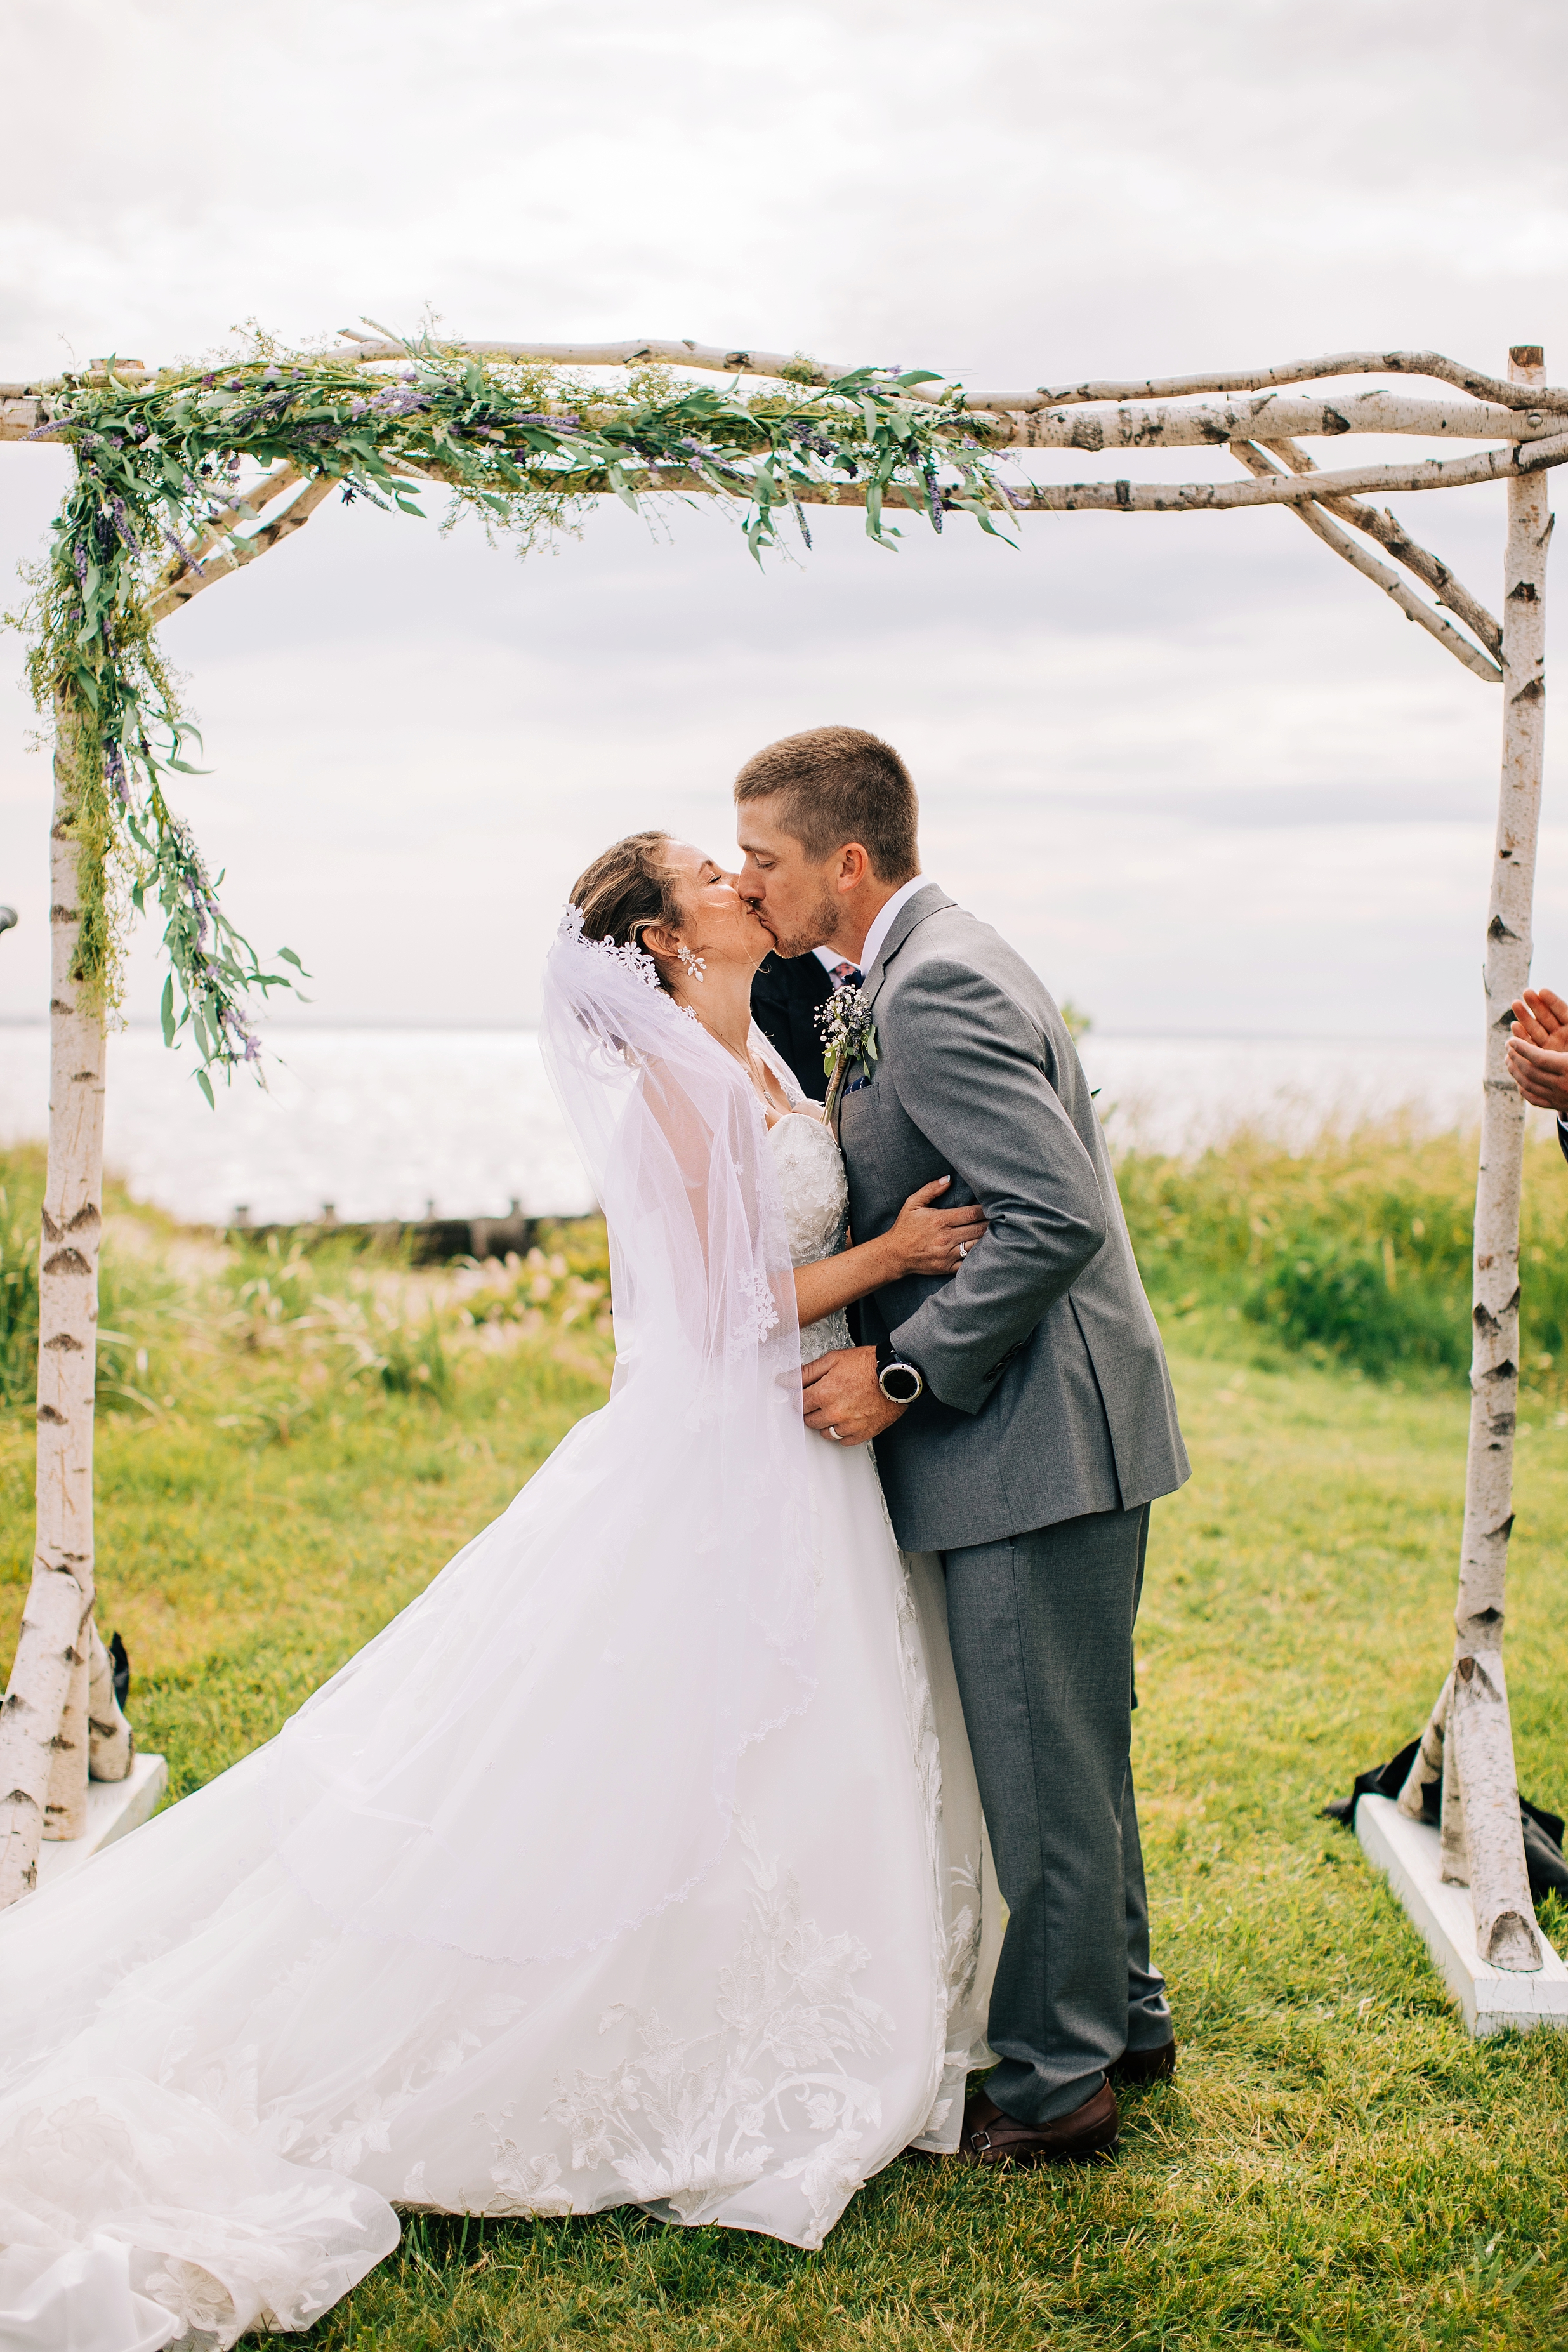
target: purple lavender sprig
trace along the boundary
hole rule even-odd
[[[191,549],[166,524],[160,526],[162,539],[180,560],[183,568],[189,568],[199,573],[204,573],[204,566]]]

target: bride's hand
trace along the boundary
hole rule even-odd
[[[948,1276],[955,1272],[969,1248],[982,1237],[988,1226],[984,1210],[977,1204],[946,1210],[932,1205],[952,1180],[945,1176],[925,1185],[909,1196],[886,1238],[903,1275]]]

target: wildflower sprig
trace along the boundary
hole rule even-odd
[[[859,1066],[867,1076],[879,1057],[879,1044],[870,1005],[862,988],[847,985],[840,987],[817,1009],[816,1024],[824,1045],[823,1065],[827,1084],[827,1107],[831,1118],[845,1089],[851,1072]]]
[[[1008,504],[986,436],[993,428],[926,371],[859,370],[823,384],[789,382],[761,392],[680,383],[657,367],[631,368],[611,385],[531,362],[478,357],[427,339],[409,341],[387,372],[349,353],[287,353],[265,342],[241,360],[135,379],[110,366],[93,379],[67,377],[43,394],[38,434],[71,444],[77,467],[32,603],[32,688],[71,735],[82,921],[77,973],[89,998],[107,1007],[118,995],[117,907],[158,898],[171,975],[162,1003],[166,1036],[190,1025],[210,1097],[209,1069],[255,1061],[257,1048],[246,1007],[251,992],[295,983],[267,970],[227,920],[192,835],[166,796],[196,739],[154,642],[152,618],[268,544],[258,491],[287,479],[419,516],[421,491],[434,484],[528,545],[594,498],[717,493],[740,507],[747,547],[759,561],[790,518],[810,547],[806,507],[852,492],[878,544],[899,537],[889,509],[902,504],[940,530],[946,512],[965,511],[990,532]]]

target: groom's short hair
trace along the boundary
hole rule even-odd
[[[850,841],[864,846],[879,881],[896,885],[918,873],[918,796],[904,763],[892,746],[866,730],[847,726],[824,726],[788,736],[766,747],[745,763],[735,781],[737,803],[777,797],[781,804],[780,823],[815,861],[823,862]]]

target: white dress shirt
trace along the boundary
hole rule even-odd
[[[926,877],[917,874],[898,888],[874,917],[862,945],[862,954],[858,960],[847,958],[840,949],[818,946],[813,951],[831,975],[835,975],[838,965],[843,961],[856,962],[863,977],[868,976],[880,952],[897,913],[905,902],[926,885]]]

